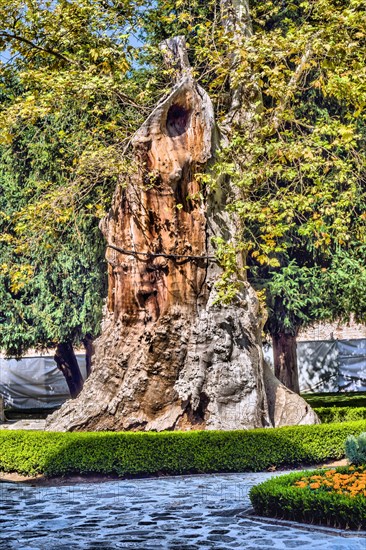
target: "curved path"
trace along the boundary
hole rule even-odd
[[[247,473],[239,474],[202,475],[115,481],[53,487],[34,487],[24,484],[0,483],[0,550],[58,550],[83,549],[94,550],[122,548],[148,550],[242,549],[249,550],[284,549],[365,550],[365,540],[358,536],[339,532],[334,534],[316,528],[302,529],[278,524],[274,521],[261,521],[250,516],[251,511],[248,493],[251,486],[278,474],[268,473]]]

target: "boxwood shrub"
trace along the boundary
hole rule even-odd
[[[342,422],[366,419],[366,407],[337,407],[319,407],[314,409],[322,423]]]
[[[336,392],[334,393],[330,393],[302,394],[302,397],[309,403],[312,408],[325,407],[366,407],[366,392]]]
[[[319,463],[328,459],[338,459],[344,457],[344,444],[348,435],[358,435],[366,430],[366,421],[308,426],[298,426],[281,428],[223,432],[217,431],[163,432],[159,433],[145,432],[79,432],[67,433],[0,430],[0,471],[31,475],[39,473],[49,476],[72,474],[112,474],[120,476],[222,472],[258,471],[273,467],[291,467],[303,464]]]
[[[366,496],[360,495],[351,497],[345,494],[339,494],[335,492],[315,490],[293,486],[296,481],[309,476],[320,474],[324,474],[324,469],[315,471],[299,472],[271,479],[251,488],[249,495],[255,511],[258,515],[301,522],[319,524],[346,529],[366,529]],[[337,468],[338,473],[347,473],[348,468]]]

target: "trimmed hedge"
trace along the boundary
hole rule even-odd
[[[366,421],[337,424],[287,427],[283,428],[225,432],[219,431],[165,432],[160,433],[144,432],[100,432],[92,433],[84,432],[62,433],[0,430],[0,471],[13,472],[28,475],[39,473],[49,476],[72,474],[116,474],[121,476],[223,472],[260,471],[272,466],[281,467],[322,462],[328,459],[338,459],[344,456],[344,444],[348,435],[358,435],[366,430]]]
[[[325,407],[366,407],[366,392],[335,392],[337,393],[309,394],[302,394],[302,397],[309,403],[312,408]]]
[[[255,511],[258,515],[308,523],[313,523],[347,529],[366,529],[366,497],[359,495],[353,497],[343,494],[306,488],[294,487],[294,482],[302,478],[318,474],[324,474],[324,470],[315,470],[317,471],[295,473],[273,478],[254,487],[250,491],[249,495]],[[336,468],[339,473],[347,473],[348,467]]]
[[[320,407],[314,409],[322,423],[327,423],[340,422],[360,420],[366,419],[366,407]]]

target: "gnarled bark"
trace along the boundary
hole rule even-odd
[[[214,259],[213,236],[222,236],[229,240],[235,237],[236,228],[225,210],[231,199],[229,187],[222,186],[209,195],[201,188],[197,174],[206,169],[216,147],[216,134],[212,104],[206,92],[196,83],[187,67],[183,39],[179,38],[165,44],[177,64],[180,77],[169,95],[155,109],[137,133],[133,142],[137,168],[134,175],[122,180],[115,193],[111,210],[101,226],[107,241],[107,257],[109,265],[109,295],[101,336],[96,342],[93,369],[81,395],[74,401],[66,403],[48,422],[48,430],[163,430],[200,428],[231,429],[317,422],[317,418],[298,395],[290,394],[295,406],[285,415],[275,414],[278,402],[286,403],[287,390],[277,382],[270,371],[266,372],[261,347],[261,321],[257,297],[248,283],[242,280],[239,294],[230,306],[216,304],[215,282],[222,271]]]

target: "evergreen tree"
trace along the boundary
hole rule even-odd
[[[0,348],[10,355],[19,356],[29,348],[57,347],[55,358],[68,383],[71,395],[75,397],[81,390],[83,382],[72,347],[84,343],[87,353],[87,366],[90,371],[91,340],[99,334],[103,300],[106,294],[106,277],[105,246],[98,224],[108,206],[122,163],[122,151],[130,131],[139,121],[142,101],[137,104],[128,94],[138,94],[138,78],[132,79],[129,73],[135,52],[128,42],[128,26],[134,23],[138,2],[121,2],[110,4],[85,0],[76,2],[40,2],[23,1],[3,2],[0,8],[0,44],[4,53],[0,69],[0,229]]]

